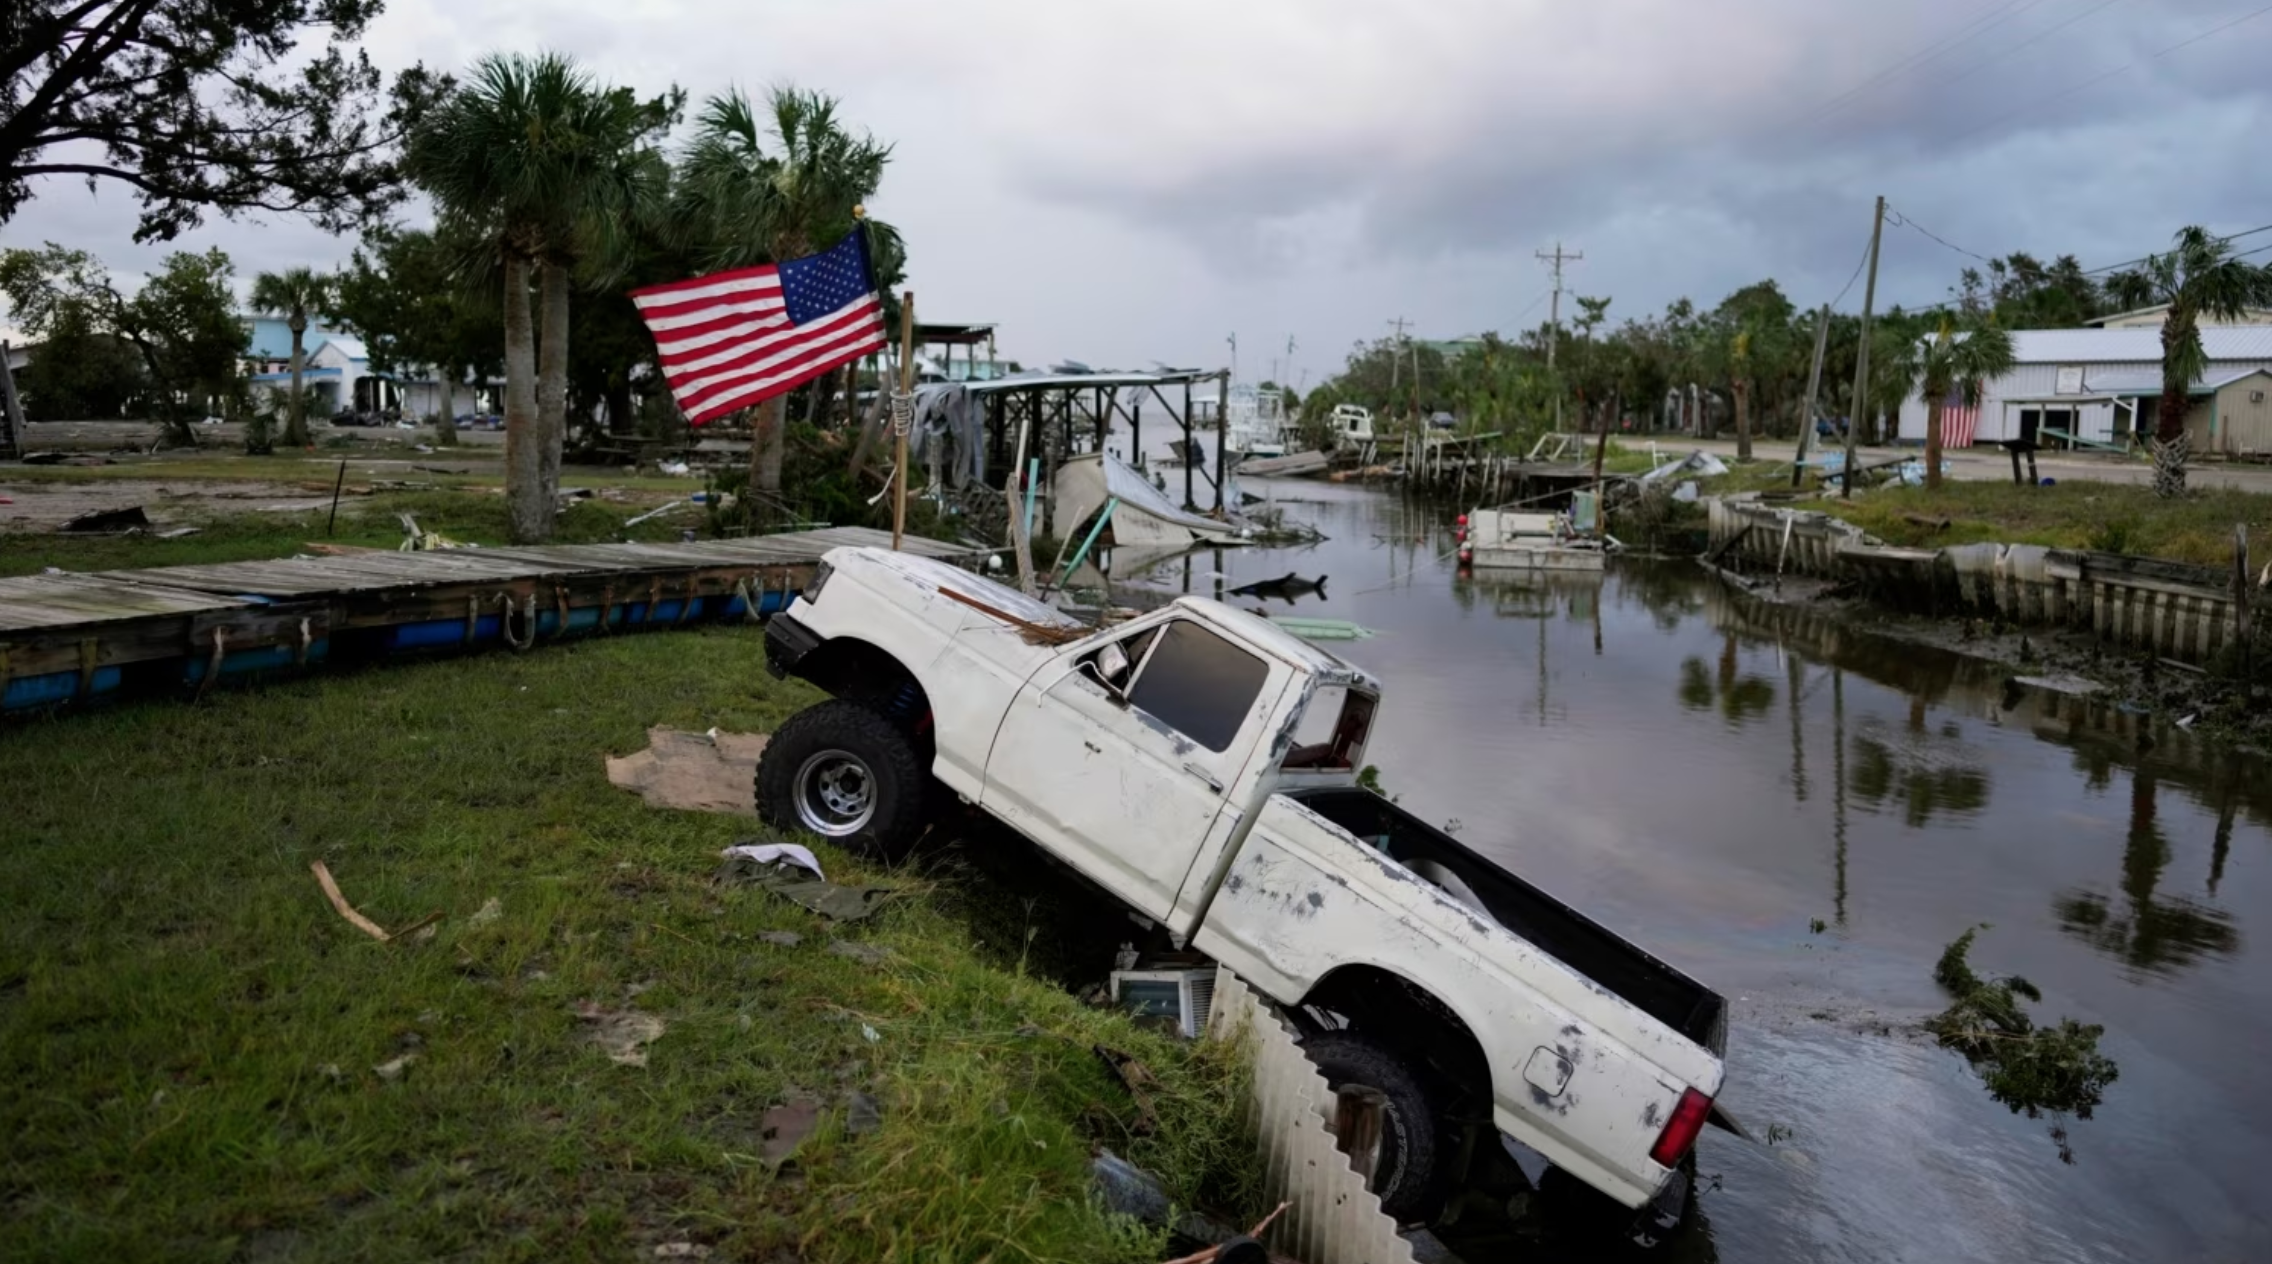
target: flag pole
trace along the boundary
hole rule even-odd
[[[893,551],[899,551],[902,546],[906,515],[908,468],[908,432],[911,427],[912,399],[914,372],[912,353],[914,334],[914,296],[910,290],[902,295],[902,317],[899,394],[904,398],[893,402],[892,417],[896,438],[894,504]]]

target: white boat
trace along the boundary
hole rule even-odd
[[[1283,393],[1276,388],[1261,388],[1244,384],[1231,387],[1223,412],[1226,455],[1242,458],[1246,456],[1273,457],[1285,455]]]
[[[1479,509],[1466,516],[1459,552],[1461,562],[1478,568],[1600,572],[1605,569],[1605,552],[1600,541],[1576,533],[1566,513],[1524,513]]]
[[[1360,405],[1345,403],[1335,405],[1328,419],[1328,424],[1336,446],[1343,448],[1358,448],[1375,440],[1374,419],[1369,410]]]

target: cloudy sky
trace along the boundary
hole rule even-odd
[[[1425,337],[1531,326],[1545,318],[1549,271],[1533,254],[1560,241],[1585,257],[1567,268],[1570,291],[1613,297],[1612,318],[1650,313],[1684,294],[1708,305],[1742,284],[1772,276],[1803,306],[1839,295],[1859,262],[1877,193],[1913,224],[1888,227],[1879,303],[1938,301],[1967,259],[1918,229],[1985,256],[2021,249],[2109,265],[2158,247],[2184,222],[2232,233],[2272,222],[2272,169],[2260,160],[2272,86],[2272,7],[2258,0],[1570,0],[769,0],[392,0],[368,41],[381,64],[458,68],[488,50],[550,48],[576,55],[602,78],[648,90],[798,83],[840,96],[847,117],[898,146],[876,213],[907,233],[919,310],[930,319],[999,322],[1005,356],[1109,365],[1226,364],[1235,332],[1241,376],[1263,375],[1297,343],[1286,378],[1315,381],[1400,316]],[[96,251],[124,274],[150,267],[161,248],[132,246],[133,203],[124,189],[54,181],[3,230],[8,245],[54,240]],[[210,224],[182,244],[223,246],[245,271],[340,261],[348,245],[292,221]]]

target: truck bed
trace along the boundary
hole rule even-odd
[[[1499,925],[1719,1056],[1725,1053],[1725,1003],[1719,995],[1463,844],[1371,791],[1353,787],[1282,791],[1288,797],[1360,839],[1380,845],[1389,856],[1411,867],[1431,860],[1473,890]]]

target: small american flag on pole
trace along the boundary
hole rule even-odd
[[[1975,440],[1979,418],[1978,404],[1965,404],[1963,391],[1959,389],[1951,392],[1943,407],[1943,446],[1947,448],[1969,447]]]
[[[789,390],[856,359],[881,350],[887,343],[882,311],[870,274],[863,235],[856,230],[827,251],[773,265],[745,268],[633,291],[631,297],[657,342],[661,368],[677,402],[692,423],[700,425]]]

